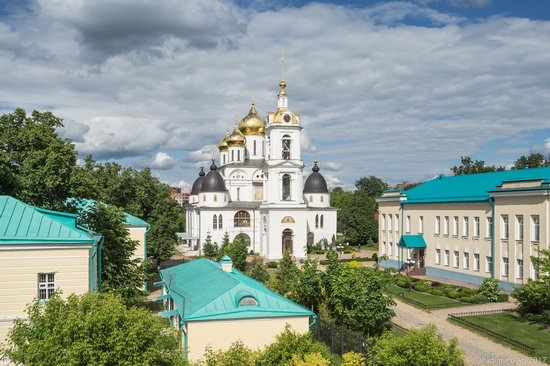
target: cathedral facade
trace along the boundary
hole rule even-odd
[[[297,258],[306,257],[306,247],[325,239],[330,243],[336,242],[336,209],[330,206],[330,197],[326,182],[315,161],[312,171],[304,182],[304,163],[301,157],[300,137],[303,128],[300,122],[300,116],[289,109],[285,81],[282,77],[279,87],[277,111],[267,114],[265,119],[258,113],[253,102],[247,115],[237,123],[231,133],[227,132],[219,143],[219,158],[218,163],[213,159],[208,173],[202,168],[192,187],[189,203],[186,207],[187,229],[187,238],[192,246],[202,254],[202,247],[208,235],[220,246],[226,232],[231,242],[240,236],[248,245],[249,251],[259,254],[269,259],[280,259],[285,249]]]

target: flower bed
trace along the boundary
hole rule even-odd
[[[407,289],[413,289],[419,292],[428,293],[432,295],[446,297],[450,299],[473,304],[481,304],[490,302],[488,297],[482,294],[477,290],[461,286],[445,284],[435,281],[422,280],[399,274],[394,276],[394,282],[399,287]],[[508,295],[501,292],[495,302],[508,302]]]

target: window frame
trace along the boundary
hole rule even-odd
[[[41,272],[37,274],[37,288],[38,296],[37,296],[40,301],[46,301],[52,298],[55,292],[56,288],[55,276],[55,272]]]
[[[234,219],[234,227],[250,227],[251,225],[250,219],[250,215],[247,211],[243,210],[242,210],[235,212]]]

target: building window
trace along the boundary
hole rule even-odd
[[[389,242],[388,249],[388,256],[391,256],[392,254],[393,247],[392,242]]]
[[[217,202],[217,195],[214,195],[214,202]]]
[[[449,216],[445,216],[444,219],[444,235],[447,236],[449,235]]]
[[[320,202],[324,202],[324,197],[322,194],[320,197]]]
[[[436,235],[440,235],[440,229],[441,221],[440,216],[436,216],[435,219],[435,233]]]
[[[492,257],[490,256],[486,256],[486,271],[487,273],[491,273],[492,265]]]
[[[282,141],[282,158],[286,160],[292,159],[291,158],[291,140],[289,135],[284,135]]]
[[[507,277],[509,272],[509,258],[505,257],[503,257],[502,260],[503,267],[502,270],[502,276]]]
[[[518,279],[522,279],[523,277],[523,259],[517,259],[516,274],[516,276]]]
[[[291,200],[291,196],[290,183],[291,179],[289,174],[284,174],[282,180],[282,199],[286,201]]]
[[[251,296],[245,296],[239,300],[238,306],[257,306],[257,302],[255,298]]]
[[[479,238],[480,234],[480,217],[474,217],[474,237]]]
[[[206,195],[203,195],[203,202],[206,201]]]
[[[395,215],[395,232],[399,232],[399,215]]]
[[[238,186],[237,191],[237,201],[240,201],[240,189]]]
[[[223,164],[227,163],[226,162],[226,155],[224,154],[222,154]]]
[[[487,217],[486,220],[486,238],[491,238],[492,236],[492,232],[493,230],[492,225],[493,227],[492,217]]]
[[[320,218],[320,227],[323,228],[324,228],[324,215],[321,215]]]
[[[534,280],[538,280],[539,278],[539,267],[536,263],[532,263],[532,266],[533,276],[532,276]]]
[[[213,229],[217,229],[217,215],[214,215],[213,218]]]
[[[515,235],[517,241],[523,241],[524,235],[524,223],[523,216],[521,215],[516,215]]]
[[[319,215],[316,215],[315,220],[315,227],[318,228],[319,228]]]
[[[463,231],[462,233],[463,237],[468,237],[469,235],[469,217],[463,217]]]
[[[388,217],[388,231],[391,232],[393,231],[393,216],[390,214]]]
[[[257,146],[256,148],[257,144],[257,141],[254,140],[253,143],[253,153],[256,157],[257,153]]]
[[[509,236],[509,222],[508,215],[501,215],[501,239],[506,240],[508,240]]]
[[[237,227],[250,227],[250,215],[248,212],[244,211],[239,211],[235,214],[234,219],[234,226]]]
[[[449,250],[445,250],[444,253],[444,264],[445,266],[449,266]]]
[[[410,233],[410,228],[411,224],[410,220],[410,216],[407,216],[406,219],[406,233]]]
[[[453,236],[458,236],[459,228],[459,220],[458,216],[454,216],[456,217],[453,217]]]
[[[465,252],[463,254],[463,269],[469,270],[469,253]]]
[[[223,228],[223,218],[221,214],[220,213],[218,220],[218,228],[221,229]]]
[[[459,251],[454,251],[454,255],[453,266],[456,268],[460,267],[459,266]]]
[[[53,295],[55,291],[55,273],[38,273],[38,296],[40,300],[46,300],[50,299]]]
[[[535,215],[531,216],[531,241],[535,243],[538,243],[540,239],[540,219],[538,215]]]
[[[234,150],[232,150],[231,153],[231,161],[234,161]]]
[[[436,249],[435,264],[438,264],[439,266],[441,259],[441,251],[440,249]]]
[[[386,253],[386,243],[387,242],[383,241],[382,250],[382,254],[385,255]]]
[[[240,150],[237,150],[237,160],[240,161],[241,160],[240,157]]]
[[[424,224],[423,216],[419,216],[419,231],[417,232],[422,233],[424,232],[424,227],[423,222]]]
[[[474,256],[474,271],[479,271],[480,267],[480,255],[477,253],[475,253]]]
[[[384,231],[386,230],[386,215],[384,214],[382,214],[381,225],[381,230]]]

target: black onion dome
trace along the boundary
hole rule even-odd
[[[217,170],[217,167],[213,159],[210,167],[210,171],[204,178],[200,192],[226,192],[225,184],[223,178]]]
[[[319,168],[316,160],[312,169],[312,172],[306,180],[304,186],[304,193],[329,193],[326,181],[323,176],[319,172]]]
[[[199,176],[195,181],[192,186],[191,195],[198,195],[202,187],[203,181],[204,181],[205,173],[203,167],[200,168]]]

